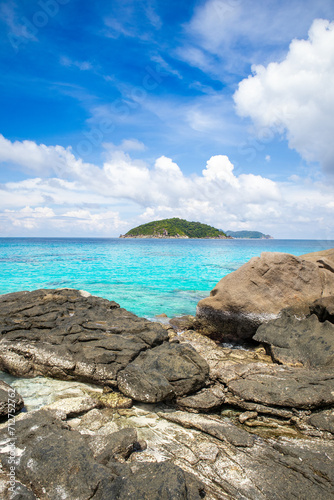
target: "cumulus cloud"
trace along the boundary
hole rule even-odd
[[[312,236],[318,238],[320,234],[333,235],[333,197],[329,186],[306,184],[295,178],[283,185],[263,176],[251,174],[237,174],[232,163],[226,155],[217,155],[210,158],[200,174],[185,175],[177,163],[165,156],[158,158],[153,165],[132,158],[123,150],[110,148],[102,168],[75,158],[71,150],[56,146],[38,145],[28,141],[12,142],[2,138],[5,148],[0,155],[8,161],[9,155],[17,168],[21,167],[32,174],[38,171],[40,177],[30,178],[17,182],[9,182],[0,186],[0,223],[2,234],[44,234],[83,235],[88,233],[94,235],[116,236],[141,223],[160,218],[177,217],[204,222],[223,229],[256,229],[277,236],[304,237],[303,230],[310,237],[310,224],[313,232]],[[29,159],[30,151],[38,162],[37,166]],[[55,168],[60,162],[62,169]],[[296,222],[301,232],[296,229]]]
[[[325,171],[334,174],[334,123],[333,119],[334,113],[334,22],[318,19],[313,22],[309,32],[308,40],[293,40],[290,46],[289,51],[283,61],[270,63],[267,67],[261,66],[253,66],[253,75],[241,82],[234,96],[236,107],[238,114],[244,117],[250,117],[258,128],[269,128],[280,133],[285,133],[289,142],[289,146],[297,151],[305,160],[319,162],[323,167]]]

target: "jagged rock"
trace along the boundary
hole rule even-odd
[[[197,353],[187,347],[168,344],[168,333],[161,325],[138,317],[120,307],[116,303],[75,290],[67,289],[58,290],[39,290],[32,292],[22,292],[0,296],[0,331],[2,335],[0,342],[0,369],[17,376],[30,377],[40,375],[69,380],[79,380],[106,386],[123,387],[127,396],[133,394],[133,398],[142,401],[159,401],[175,395],[183,395],[202,387],[208,372],[206,364]],[[151,393],[148,399],[144,396],[147,392]],[[145,370],[141,367],[145,359]],[[168,359],[167,365],[164,358]]]
[[[13,388],[4,381],[0,380],[0,419],[5,418],[7,419],[19,412],[20,412],[24,405],[23,399],[19,393]]]
[[[314,314],[307,318],[299,319],[289,314],[282,314],[280,318],[269,322],[260,326],[253,338],[257,341],[268,345],[269,351],[274,361],[282,364],[293,366],[303,366],[307,368],[315,368],[334,369],[334,325],[328,321],[320,322],[317,316]]]
[[[118,375],[118,384],[121,391],[128,396],[137,401],[148,402],[155,402],[174,397],[190,393],[202,388],[209,374],[209,367],[203,358],[190,346],[177,344],[164,344],[148,351],[143,352],[131,363],[122,371]]]
[[[230,367],[230,370],[221,374],[220,380],[225,383],[230,391],[239,398],[245,401],[257,403],[268,406],[305,409],[316,409],[334,404],[334,372],[326,372],[315,370],[309,370],[277,365],[266,365],[262,363],[250,365],[240,365],[233,371],[234,367]]]
[[[200,301],[197,306],[196,329],[200,329],[203,333],[220,340],[225,339],[240,340],[251,339],[260,324],[276,318],[281,310],[287,307],[292,307],[302,315],[308,310],[308,305],[323,296],[334,295],[334,249],[298,257],[289,254],[274,252],[263,252],[260,257],[255,257],[235,271],[223,278],[211,292],[209,297]]]
[[[115,498],[122,500],[133,498],[167,499],[200,500],[204,487],[196,478],[171,463],[155,464],[120,464],[115,459],[119,456],[123,461],[132,450],[136,436],[135,430],[121,431],[104,439],[106,446],[104,452],[95,456],[91,449],[93,437],[86,438],[77,431],[70,430],[66,422],[60,421],[52,411],[40,410],[17,420],[15,441],[13,446],[5,428],[0,431],[0,458],[4,468],[8,473],[11,463],[11,448],[15,448],[15,479],[21,483],[24,489],[22,498],[39,498],[44,500],[75,499],[81,500]]]

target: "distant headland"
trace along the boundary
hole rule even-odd
[[[125,235],[120,235],[120,238],[182,238],[180,239],[197,238],[224,239],[231,238],[223,231],[215,228],[209,225],[198,222],[190,222],[186,220],[178,218],[170,218],[151,222],[139,226],[128,231]]]
[[[237,239],[274,239],[271,235],[267,235],[261,232],[257,231],[251,231],[244,230],[240,231],[225,231],[226,235]]]

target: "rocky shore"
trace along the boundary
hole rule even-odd
[[[22,412],[23,398],[15,391],[15,402],[9,403],[14,390],[3,382],[0,387],[0,460],[0,497],[6,499],[145,499],[149,500],[186,499],[330,499],[334,496],[334,250],[298,257],[286,254],[263,254],[221,280],[208,298],[200,301],[196,317],[177,318],[165,325],[138,318],[115,303],[75,290],[40,290],[0,296],[0,369],[18,377],[52,377],[64,386],[49,403],[34,411]],[[15,442],[9,433],[10,403],[15,408]]]

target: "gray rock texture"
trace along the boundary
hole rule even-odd
[[[19,393],[4,381],[0,380],[0,419],[3,418],[9,419],[11,415],[12,416],[19,412],[23,408],[24,404],[23,399]]]
[[[299,319],[292,315],[286,313],[281,315],[281,317],[260,326],[253,338],[259,342],[265,343],[268,347],[273,360],[276,362],[292,366],[302,366],[309,368],[334,369],[334,325],[328,321],[320,322],[317,316],[314,314],[307,318]]]
[[[116,387],[120,384],[126,394],[139,401],[160,401],[164,399],[186,394],[203,386],[208,373],[208,366],[193,349],[185,346],[169,345],[167,332],[161,325],[138,317],[120,307],[116,303],[75,290],[61,289],[59,290],[41,290],[4,295],[0,297],[0,369],[17,376],[31,377],[41,375],[67,380],[76,380]]]
[[[197,307],[197,317],[196,329],[200,329],[204,333],[219,340],[225,339],[240,340],[251,339],[260,325],[277,317],[281,310],[287,307],[293,307],[297,313],[303,315],[309,304],[322,297],[334,295],[334,249],[296,257],[289,254],[273,252],[262,253],[260,257],[255,257],[235,271],[223,278],[211,292],[209,297],[200,301]]]
[[[141,353],[134,362],[130,363],[125,369],[118,374],[118,381],[119,389],[125,394],[136,400],[147,402],[157,402],[165,399],[190,393],[202,388],[209,374],[209,369],[207,364],[204,360],[194,349],[187,345],[173,344],[165,344]]]
[[[70,428],[66,422],[59,419],[52,411],[42,410],[23,416],[16,424],[16,438],[14,442],[15,455],[15,480],[22,484],[23,494],[20,498],[47,500],[69,500],[78,499],[82,500],[111,498],[121,500],[132,498],[148,498],[153,500],[170,499],[199,500],[204,487],[195,477],[169,462],[158,464],[147,463],[134,467],[122,462],[136,449],[137,432],[133,429],[121,430],[105,437],[102,446],[100,441],[99,453],[95,454],[92,434],[88,437]],[[9,471],[12,464],[11,440],[5,427],[0,433],[0,459],[5,471]],[[4,500],[13,498],[12,493],[2,484]]]

